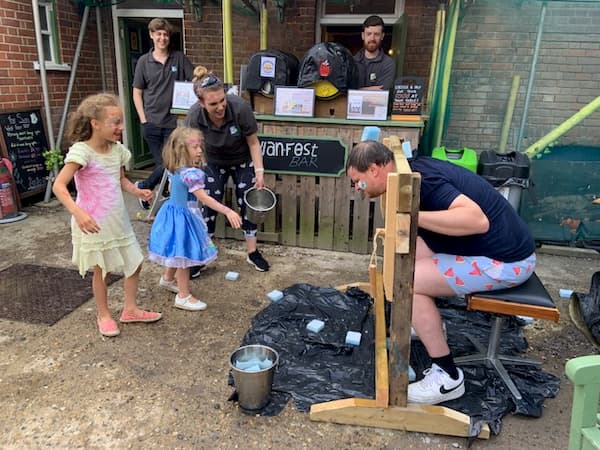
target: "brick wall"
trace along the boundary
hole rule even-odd
[[[405,12],[408,17],[408,26],[404,62],[403,73],[409,76],[418,76],[423,78],[425,82],[426,90],[428,85],[432,53],[436,16],[439,0],[406,0],[405,5]]]
[[[43,96],[40,72],[33,69],[33,63],[38,60],[31,2],[24,0],[5,0],[0,7],[0,110],[40,107],[43,111]],[[102,90],[98,53],[98,45],[95,8],[90,8],[89,20],[81,51],[77,74],[70,104],[75,107],[84,96]],[[76,5],[66,0],[57,0],[56,9],[61,47],[60,51],[63,63],[73,64],[75,49],[81,24],[81,18]],[[63,109],[70,75],[69,71],[46,70],[55,139],[58,133],[59,124]],[[114,50],[105,49],[105,58],[107,62],[105,70],[109,78],[109,88],[114,89],[114,63]],[[102,13],[105,37],[112,44],[112,33],[110,17],[103,8]]]
[[[315,44],[315,0],[297,0],[286,5],[283,24],[279,22],[277,9],[273,6],[273,2],[269,2],[268,19],[268,48],[283,50],[294,54],[301,60],[306,51]],[[185,22],[185,51],[193,64],[202,64],[219,75],[223,76],[222,16],[220,7],[209,2],[202,6],[202,20],[198,21],[190,11],[186,9],[184,18]],[[247,64],[250,56],[260,49],[260,28],[258,16],[246,16],[233,12],[232,17],[234,78],[236,83],[239,82],[239,70],[241,64]]]
[[[458,32],[451,80],[449,124],[442,144],[452,148],[465,146],[480,150],[497,150],[512,82],[513,75],[520,75],[520,86],[506,150],[514,150],[523,112],[530,69],[532,62],[542,3],[537,1],[511,2],[499,2],[491,0],[478,0],[462,10]],[[548,2],[536,72],[531,96],[523,142],[521,146],[522,151],[556,127],[586,104],[598,96],[600,87],[600,5],[595,3]],[[596,144],[600,139],[600,111],[593,114],[559,140],[561,144]]]

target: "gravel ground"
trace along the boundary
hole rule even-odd
[[[193,284],[193,292],[209,304],[207,311],[191,313],[171,308],[172,296],[156,286],[162,269],[147,262],[141,273],[140,305],[164,312],[164,319],[154,325],[138,324],[123,325],[121,336],[109,340],[96,333],[94,300],[87,302],[51,327],[0,320],[0,438],[2,448],[63,448],[284,449],[343,449],[347,448],[408,449],[467,448],[467,439],[438,435],[314,422],[290,405],[277,417],[261,417],[244,414],[228,398],[233,390],[227,383],[229,353],[237,348],[254,315],[270,303],[265,294],[303,281],[322,287],[367,280],[368,256],[267,245],[261,247],[273,270],[260,274],[246,263],[242,242],[219,239],[220,259]],[[514,416],[505,417],[500,435],[472,443],[472,448],[516,449],[566,449],[572,394],[572,387],[564,376],[564,364],[569,358],[597,352],[569,321],[567,300],[558,297],[559,287],[587,292],[592,273],[600,267],[597,253],[553,254],[543,251],[539,255],[537,272],[563,313],[559,324],[537,321],[525,329],[531,347],[527,355],[544,361],[543,369],[562,378],[561,389],[557,398],[546,401],[543,417],[536,419]],[[70,268],[71,248],[67,213],[58,205],[25,207],[29,217],[23,221],[0,226],[0,270],[17,261]],[[120,310],[123,289],[120,281],[109,288],[110,305],[116,316]],[[150,226],[134,220],[134,228],[144,247]],[[226,271],[240,272],[239,281],[225,282]],[[130,198],[132,218],[136,207]]]

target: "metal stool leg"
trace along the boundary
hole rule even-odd
[[[152,220],[156,214],[164,198],[162,194],[168,180],[167,170],[165,169],[163,172],[162,177],[160,183],[158,187],[158,191],[153,201],[150,209],[148,213],[147,220]]]
[[[481,344],[475,344],[475,340],[472,336],[468,336],[470,340],[474,343],[479,352],[475,354],[455,358],[456,364],[471,364],[484,363],[487,367],[494,368],[513,396],[517,400],[521,400],[522,396],[503,365],[501,361],[505,361],[511,364],[541,366],[541,363],[533,360],[506,355],[498,355],[503,318],[503,315],[496,315],[490,331],[490,335],[487,350],[483,353]]]

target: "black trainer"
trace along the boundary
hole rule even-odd
[[[151,207],[150,203],[139,198],[138,197],[138,202],[141,208],[145,210],[149,210]],[[134,183],[137,188],[141,189],[145,189],[145,188],[142,181],[137,181]]]
[[[189,273],[190,279],[194,279],[199,277],[201,273],[207,269],[207,265],[200,265],[198,266],[194,266],[190,267],[190,271]]]
[[[256,270],[259,271],[264,272],[269,270],[269,263],[266,261],[258,250],[255,251],[247,255],[247,262],[255,267]]]

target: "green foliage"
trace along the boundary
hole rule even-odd
[[[60,168],[64,163],[64,158],[60,149],[51,149],[41,153],[45,159],[45,165],[47,170],[51,172],[52,170]]]

